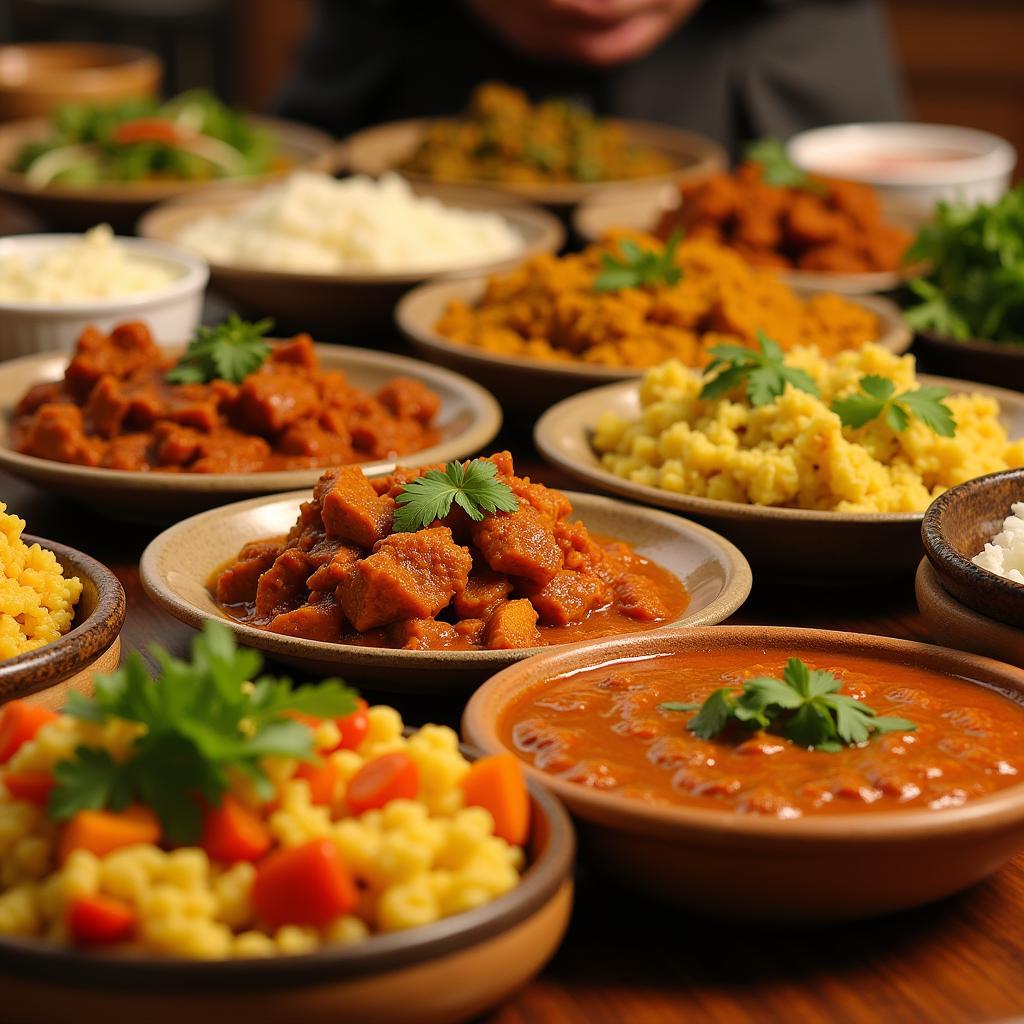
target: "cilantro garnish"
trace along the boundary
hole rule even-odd
[[[785,365],[782,348],[762,332],[758,330],[756,350],[737,345],[718,345],[709,350],[712,360],[705,369],[705,374],[718,373],[704,384],[699,397],[705,400],[714,399],[744,383],[752,407],[764,406],[783,394],[786,383],[817,397],[819,392],[814,380],[804,370]]]
[[[746,160],[761,165],[761,179],[768,185],[795,188],[813,192],[820,192],[824,186],[793,162],[781,141],[774,138],[767,138],[747,144],[743,153]]]
[[[189,384],[206,383],[217,378],[239,384],[248,376],[256,371],[270,355],[271,349],[263,337],[273,326],[273,320],[265,319],[255,323],[249,323],[232,314],[227,321],[215,327],[200,326],[184,354],[175,366],[164,377],[171,384]]]
[[[833,401],[831,408],[840,418],[844,426],[859,428],[881,416],[893,431],[901,432],[906,429],[912,416],[918,418],[937,434],[944,437],[954,437],[956,432],[956,422],[950,409],[943,400],[949,393],[948,389],[935,386],[927,386],[896,394],[893,382],[881,376],[869,375],[860,379],[858,392]]]
[[[916,726],[908,720],[896,717],[878,716],[874,710],[855,698],[839,693],[841,681],[828,671],[809,668],[800,658],[789,658],[781,680],[773,677],[755,677],[745,681],[739,695],[727,687],[716,690],[701,704],[666,702],[659,706],[666,711],[699,711],[686,725],[689,730],[701,739],[714,739],[733,724],[741,731],[770,730],[800,746],[834,753],[844,746],[865,743],[874,735],[897,731],[914,731]]]
[[[230,631],[220,623],[208,623],[193,643],[191,663],[176,659],[157,646],[152,651],[160,666],[160,678],[152,679],[138,654],[131,653],[117,672],[96,677],[93,698],[73,692],[63,712],[97,724],[113,718],[139,723],[144,728],[124,761],[116,761],[105,749],[79,745],[72,758],[55,765],[56,784],[46,809],[51,818],[62,821],[85,809],[121,810],[136,799],[155,810],[167,839],[177,843],[197,842],[201,829],[201,799],[218,806],[229,785],[229,770],[246,774],[262,798],[270,799],[275,791],[261,764],[261,757],[276,756],[310,760],[314,752],[312,730],[285,714],[292,711],[325,718],[343,717],[356,709],[356,694],[337,679],[293,688],[289,679],[258,676],[263,659],[255,650],[238,648]]]
[[[619,247],[623,259],[616,259],[611,253],[601,253],[601,270],[592,285],[596,291],[617,291],[630,288],[661,284],[674,285],[682,279],[682,269],[676,264],[675,256],[681,237],[680,231],[674,231],[661,251],[642,248],[634,239],[621,239]]]
[[[449,462],[443,471],[431,470],[406,484],[395,500],[398,506],[394,512],[393,526],[394,532],[412,532],[448,515],[454,502],[476,522],[497,511],[512,512],[519,508],[516,498],[509,486],[496,478],[497,466],[487,459],[475,459],[463,466],[460,462]]]

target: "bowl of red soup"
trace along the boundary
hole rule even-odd
[[[1024,844],[1024,671],[989,659],[899,639],[784,627],[715,627],[611,638],[540,655],[502,671],[475,693],[464,712],[463,735],[484,751],[513,751],[531,776],[562,798],[577,819],[584,856],[617,878],[660,899],[719,916],[778,922],[823,922],[867,917],[921,905],[966,888],[996,871]]]

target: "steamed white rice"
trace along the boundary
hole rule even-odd
[[[1018,502],[1011,506],[1012,515],[1004,520],[1002,531],[986,544],[984,550],[972,559],[975,564],[1011,581],[1024,584],[1024,502]]]

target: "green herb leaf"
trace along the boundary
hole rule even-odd
[[[700,702],[663,702],[659,704],[659,709],[671,712],[685,712],[694,711],[701,707]]]
[[[601,270],[592,284],[596,291],[614,291],[659,284],[674,285],[682,279],[682,270],[676,263],[676,252],[682,235],[677,229],[670,237],[661,251],[641,248],[633,239],[623,239],[618,246],[623,258],[617,259],[609,253],[601,253]]]
[[[273,327],[273,320],[266,319],[250,324],[233,313],[226,322],[215,327],[199,326],[193,340],[177,364],[164,377],[171,384],[205,383],[218,378],[239,384],[248,376],[258,370],[269,356],[272,349],[262,337]]]
[[[822,184],[812,178],[792,161],[787,152],[784,144],[776,138],[765,138],[748,144],[744,150],[744,159],[760,165],[762,180],[767,184],[779,187],[791,187],[813,192],[820,192],[823,188]]]
[[[858,429],[881,416],[894,432],[900,433],[908,427],[912,417],[916,417],[937,434],[946,437],[955,436],[956,422],[951,410],[944,400],[949,394],[948,389],[932,386],[927,386],[897,394],[891,381],[873,374],[860,378],[859,391],[833,401],[830,409],[839,416],[843,426]]]
[[[759,331],[757,337],[757,350],[735,345],[722,345],[713,347],[709,350],[712,360],[705,369],[705,374],[716,374],[704,383],[699,397],[704,400],[712,400],[742,385],[752,406],[757,407],[768,404],[783,394],[787,384],[815,396],[820,393],[813,379],[804,370],[786,365],[783,352],[778,344]]]
[[[517,511],[518,503],[514,494],[507,484],[497,479],[497,466],[487,459],[475,459],[463,466],[460,462],[448,462],[444,471],[431,470],[406,484],[396,499],[393,527],[394,532],[413,532],[447,516],[454,501],[473,521],[482,521],[488,513]]]
[[[106,750],[81,746],[75,749],[74,759],[60,762],[55,766],[54,775],[57,785],[50,795],[47,807],[48,815],[55,820],[66,820],[80,809],[123,808],[129,802],[131,789],[124,767],[113,759]]]
[[[722,732],[734,714],[736,698],[726,686],[715,691],[707,698],[697,714],[688,724],[688,728],[696,735],[701,738],[710,739]]]

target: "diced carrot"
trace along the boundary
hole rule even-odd
[[[465,803],[469,806],[483,807],[491,813],[495,823],[495,834],[512,845],[523,845],[528,838],[530,818],[530,799],[519,760],[512,754],[499,754],[478,759],[470,767],[461,784]]]
[[[405,753],[398,751],[379,756],[361,766],[349,781],[345,796],[349,808],[357,815],[371,809],[383,807],[394,799],[414,799],[419,789],[419,773],[415,762]]]
[[[66,917],[69,933],[73,942],[79,945],[103,945],[121,942],[130,938],[135,929],[137,917],[133,909],[123,901],[103,895],[73,897],[69,904]]]
[[[32,739],[41,728],[58,717],[56,712],[23,700],[14,700],[5,704],[0,711],[0,763],[8,762],[22,745]]]
[[[258,865],[251,891],[252,904],[258,915],[272,928],[290,924],[320,927],[355,908],[358,897],[356,885],[334,842],[327,838],[275,851]]]
[[[272,838],[261,818],[230,794],[225,794],[219,806],[208,808],[204,813],[201,845],[211,859],[228,863],[259,860],[272,846]]]
[[[335,749],[344,749],[355,750],[362,744],[369,731],[368,703],[360,697],[357,702],[357,709],[348,715],[334,720],[340,732],[340,741]]]
[[[120,124],[114,131],[113,135],[114,141],[119,143],[154,142],[173,144],[182,141],[183,137],[181,132],[172,120],[154,117],[144,117],[126,121]]]
[[[319,758],[316,762],[300,764],[295,773],[296,778],[304,779],[308,785],[312,804],[329,806],[333,801],[339,778],[337,768],[328,760]]]
[[[135,805],[120,812],[100,810],[85,810],[77,812],[64,827],[58,842],[58,859],[62,864],[73,850],[85,849],[100,857],[122,847],[140,844],[157,844],[161,836],[160,824],[155,814],[147,808],[140,805]]]
[[[13,799],[30,802],[42,806],[46,804],[55,785],[55,780],[52,774],[46,771],[26,771],[22,772],[8,772],[3,775],[3,785]]]

